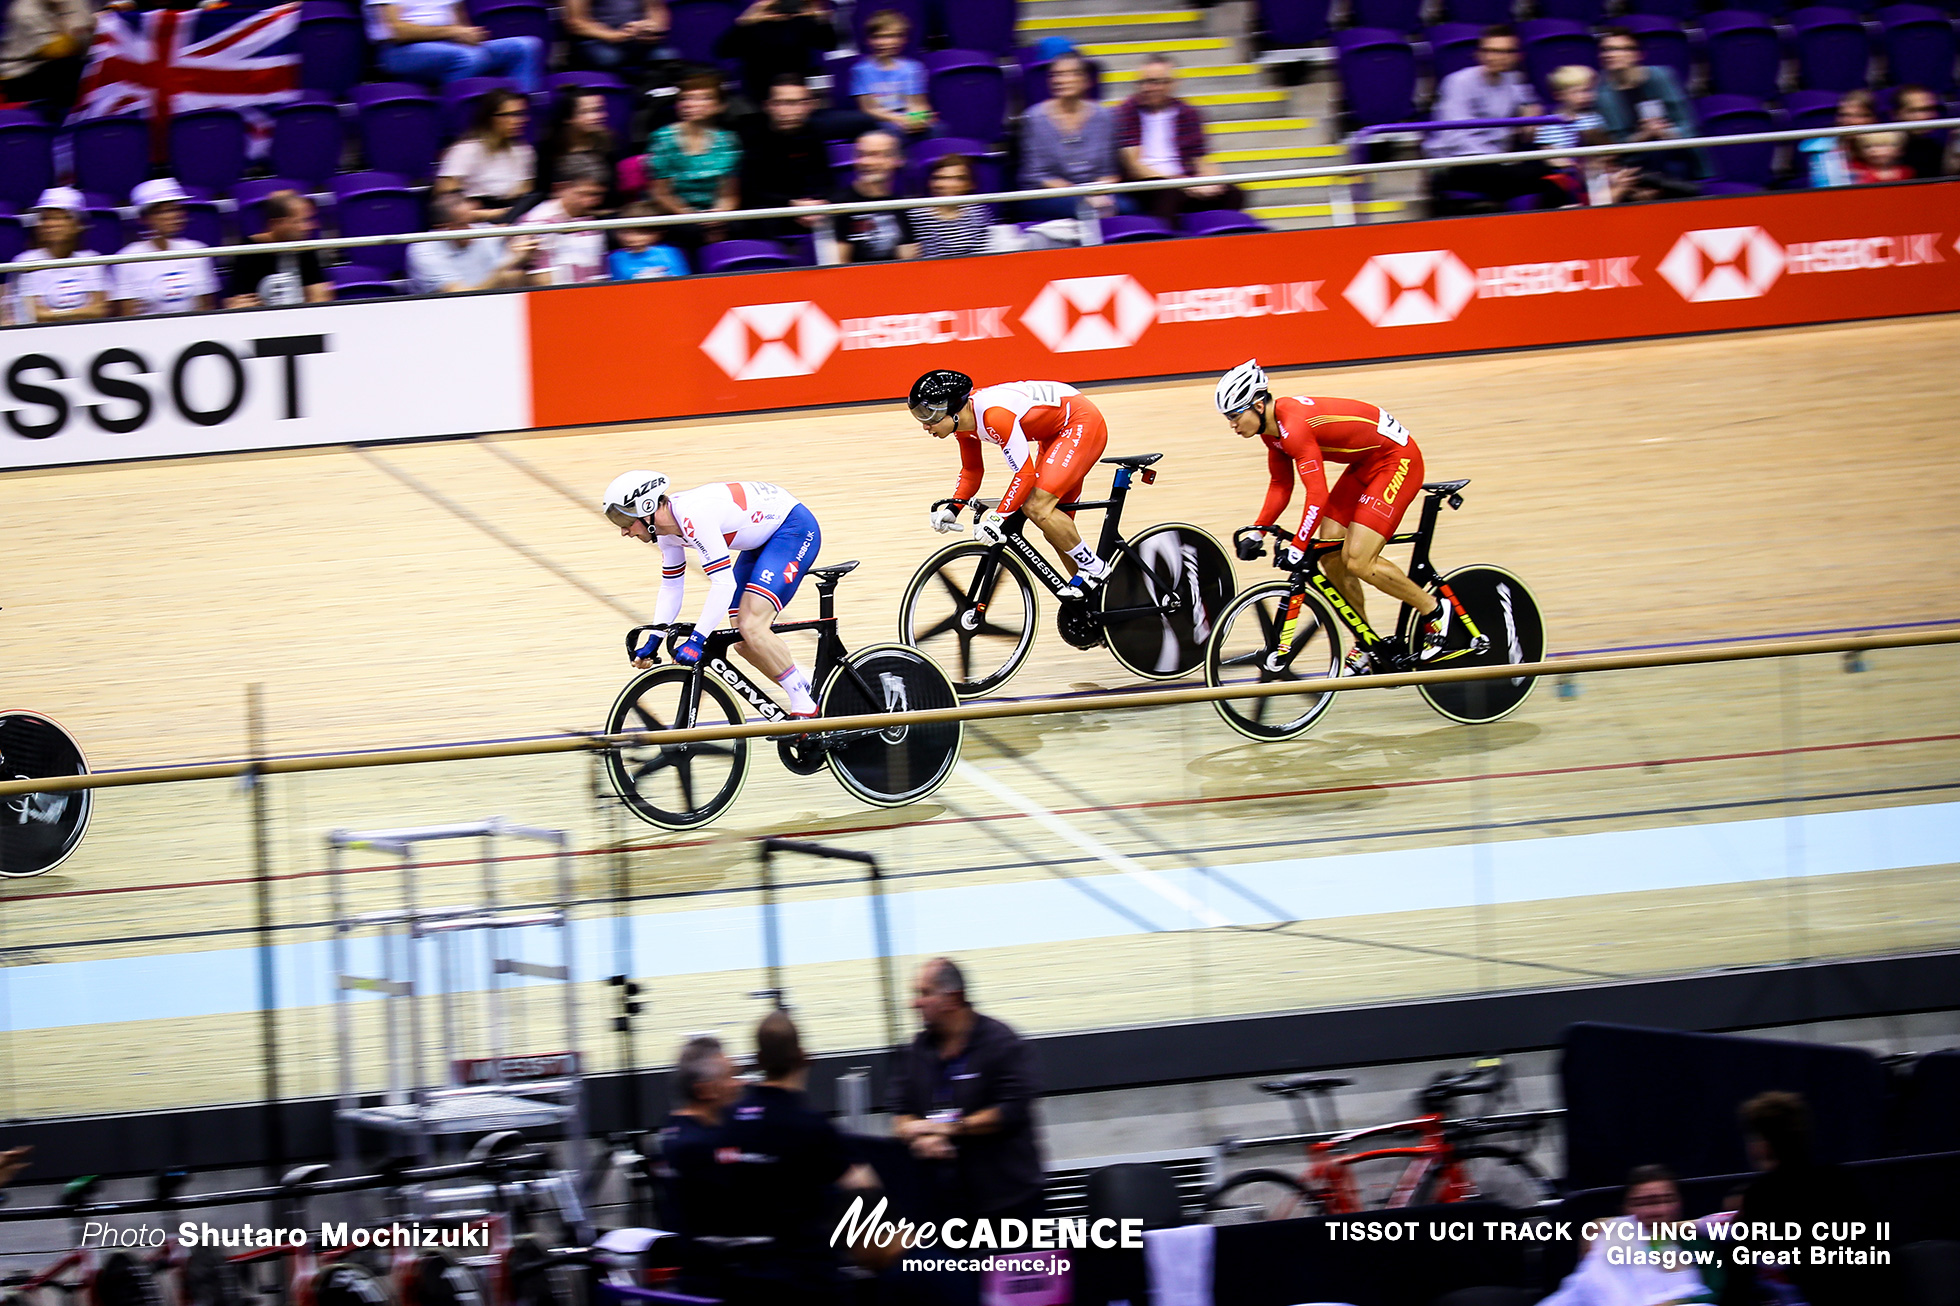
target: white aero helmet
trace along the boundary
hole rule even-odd
[[[609,520],[624,529],[632,519],[651,519],[662,501],[669,496],[669,479],[664,475],[650,470],[634,470],[621,474],[610,483],[605,492],[602,509]]]
[[[1255,360],[1247,360],[1224,374],[1217,384],[1215,395],[1216,405],[1220,413],[1228,417],[1235,417],[1246,410],[1259,396],[1269,393],[1268,378]]]

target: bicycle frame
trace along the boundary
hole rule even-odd
[[[1354,1130],[1309,1146],[1303,1184],[1329,1214],[1349,1214],[1367,1209],[1355,1187],[1350,1167],[1365,1162],[1405,1158],[1410,1162],[1404,1167],[1390,1195],[1379,1210],[1409,1207],[1430,1175],[1441,1170],[1442,1180],[1435,1199],[1444,1203],[1462,1200],[1469,1191],[1461,1176],[1440,1113]],[[1419,1136],[1413,1144],[1349,1153],[1341,1150],[1359,1141],[1379,1136],[1413,1132]]]
[[[1048,561],[1024,532],[1027,519],[1017,513],[1002,542],[993,546],[975,573],[970,600],[991,586],[994,567],[1002,553],[1012,552],[1041,585],[1046,586],[1054,597],[1065,597],[1070,593],[1069,579]],[[1113,477],[1109,497],[1099,501],[1079,501],[1064,506],[1063,510],[1072,516],[1081,511],[1104,510],[1105,516],[1096,549],[1098,557],[1110,560],[1123,545],[1120,533],[1122,509],[1138,469],[1118,467]]]

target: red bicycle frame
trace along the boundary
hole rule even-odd
[[[1432,1200],[1444,1203],[1466,1200],[1474,1191],[1462,1173],[1444,1129],[1444,1116],[1432,1113],[1414,1119],[1348,1131],[1308,1146],[1308,1165],[1302,1181],[1327,1214],[1353,1214],[1367,1209],[1356,1189],[1350,1168],[1360,1163],[1401,1158],[1408,1161],[1388,1199],[1377,1210],[1409,1207],[1431,1174],[1441,1172]],[[1355,1152],[1342,1150],[1361,1140],[1384,1135],[1414,1132],[1419,1138],[1406,1145]]]

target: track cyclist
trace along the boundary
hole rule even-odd
[[[1038,527],[1075,578],[1070,582],[1077,597],[1085,597],[1108,574],[1108,566],[1082,538],[1067,507],[1079,497],[1082,479],[1102,455],[1107,441],[1107,422],[1094,404],[1071,385],[1049,381],[1019,381],[976,389],[973,379],[962,372],[940,369],[921,374],[911,389],[908,406],[913,417],[935,438],[957,435],[963,467],[953,497],[968,501],[979,488],[984,474],[982,442],[997,446],[1014,473],[1000,502],[976,523],[973,537],[985,544],[999,543],[1007,531],[1003,520],[1019,510]],[[958,530],[958,509],[947,505],[930,513],[929,524],[942,534]]]
[[[1451,624],[1448,604],[1416,584],[1381,552],[1423,484],[1423,455],[1407,429],[1376,405],[1350,399],[1306,396],[1275,398],[1257,360],[1249,360],[1224,374],[1214,392],[1217,409],[1242,438],[1258,437],[1266,447],[1271,481],[1256,525],[1273,526],[1290,501],[1296,476],[1305,491],[1304,516],[1292,540],[1280,546],[1282,564],[1297,566],[1314,537],[1344,540],[1341,550],[1324,555],[1320,569],[1357,613],[1365,613],[1363,581],[1420,613],[1420,658],[1428,661],[1444,649]],[[1344,674],[1363,675],[1373,670],[1367,651],[1357,646],[1346,658]],[[1330,493],[1322,461],[1347,464]],[[1257,536],[1245,542],[1256,550]]]
[[[729,617],[742,637],[734,650],[784,688],[794,717],[815,717],[818,713],[809,678],[771,627],[778,613],[790,602],[821,547],[821,529],[813,514],[788,491],[774,484],[755,481],[717,482],[673,493],[666,475],[636,469],[616,477],[606,489],[602,506],[606,516],[627,537],[659,545],[664,566],[651,635],[634,653],[634,667],[651,667],[666,628],[676,620],[684,600],[686,560],[691,549],[710,587],[691,635],[674,647],[675,660],[689,666],[699,663],[707,637]]]

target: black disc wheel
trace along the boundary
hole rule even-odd
[[[1454,1149],[1459,1183],[1467,1185],[1469,1192],[1459,1194],[1458,1200],[1487,1201],[1520,1210],[1529,1209],[1559,1200],[1557,1188],[1529,1158],[1519,1151],[1501,1145],[1475,1144]],[[1445,1172],[1438,1170],[1426,1177],[1416,1197],[1416,1205],[1433,1204],[1441,1198],[1446,1182]]]
[[[993,692],[1006,683],[1026,661],[1036,632],[1038,614],[1035,587],[1018,559],[975,541],[961,541],[938,551],[924,562],[908,583],[901,602],[899,640],[948,668],[956,691],[964,698]]]
[[[1276,581],[1241,592],[1225,609],[1214,628],[1206,661],[1207,685],[1217,688],[1317,679],[1339,675],[1342,645],[1338,620],[1316,591],[1303,590],[1292,624],[1290,645],[1284,654],[1278,651],[1289,624],[1290,584]],[[1333,691],[1216,700],[1214,705],[1224,722],[1250,739],[1266,742],[1295,738],[1315,724],[1334,701]]]
[[[829,763],[838,781],[857,798],[877,806],[898,806],[920,800],[939,789],[958,761],[963,734],[961,721],[909,724],[877,731],[841,733],[830,740]],[[899,645],[874,645],[854,651],[826,684],[821,700],[824,718],[952,708],[960,702],[952,681],[937,664],[917,650]]]
[[[1233,1177],[1209,1194],[1206,1204],[1207,1217],[1211,1223],[1240,1223],[1321,1215],[1320,1205],[1296,1178],[1275,1170],[1257,1169]]]
[[[1466,623],[1458,620],[1442,653],[1421,665],[1423,669],[1506,665],[1542,661],[1546,648],[1545,628],[1538,603],[1524,583],[1506,569],[1482,564],[1460,568],[1441,579],[1461,604],[1485,642],[1481,649],[1472,646]],[[1421,694],[1438,713],[1454,721],[1471,724],[1495,721],[1517,709],[1530,696],[1536,678],[1522,676],[1419,686]],[[1397,629],[1407,643],[1414,632],[1413,611],[1405,607]]]
[[[1214,626],[1236,591],[1235,574],[1225,549],[1214,537],[1196,526],[1168,522],[1149,528],[1130,540],[1115,560],[1098,594],[1103,633],[1111,653],[1133,674],[1150,679],[1173,679],[1191,674],[1203,665]]]
[[[128,1252],[116,1251],[105,1258],[96,1272],[91,1293],[94,1306],[163,1306],[162,1294],[148,1265]]]
[[[243,1289],[237,1269],[223,1254],[212,1248],[200,1246],[190,1251],[181,1272],[181,1294],[184,1306],[240,1306],[243,1301]]]
[[[442,1253],[428,1252],[419,1257],[414,1265],[415,1306],[485,1306],[488,1300],[480,1279],[472,1268]]]
[[[708,824],[734,802],[747,777],[749,752],[746,738],[702,742],[622,747],[607,754],[608,776],[621,799],[640,819],[665,830],[688,830]],[[698,677],[698,694],[691,687],[697,678],[692,670],[677,666],[660,666],[641,673],[628,683],[611,708],[606,723],[607,734],[734,726],[744,723],[743,707],[730,689],[706,675]]]
[[[389,1306],[389,1295],[375,1275],[361,1266],[350,1261],[340,1261],[321,1270],[315,1283],[314,1296],[316,1306]]]

